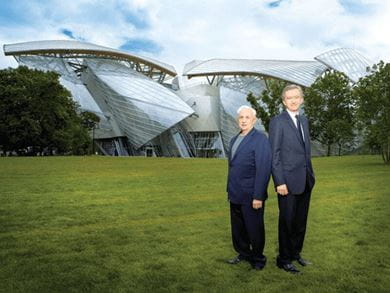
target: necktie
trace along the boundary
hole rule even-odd
[[[301,125],[299,115],[296,115],[295,117],[297,121],[297,126],[299,135],[302,142],[304,145],[304,138],[303,138]]]

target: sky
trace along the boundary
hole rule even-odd
[[[57,0],[5,0],[0,4],[0,45],[41,40],[78,40],[105,46],[156,59],[174,66],[180,75],[185,64],[194,60],[205,60],[213,58],[266,59],[287,60],[310,60],[322,53],[339,47],[354,48],[374,63],[383,60],[389,63],[390,55],[390,39],[387,32],[390,27],[390,1],[376,0],[139,0],[75,0],[71,1]],[[6,56],[0,49],[0,68],[16,67],[17,63],[12,57]]]

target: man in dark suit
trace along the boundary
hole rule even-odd
[[[277,258],[277,266],[286,271],[292,273],[299,273],[299,270],[293,265],[292,261],[296,260],[300,265],[305,266],[311,263],[301,257],[306,228],[307,219],[311,192],[315,182],[314,174],[311,162],[310,137],[308,122],[304,115],[299,115],[299,110],[304,101],[302,89],[296,85],[288,85],[283,89],[282,98],[286,111],[271,119],[269,129],[269,137],[272,150],[272,174],[277,194],[278,194],[279,218],[278,236],[279,240],[279,254]]]
[[[250,262],[253,268],[257,270],[263,269],[266,263],[266,258],[263,253],[265,241],[264,222],[264,215],[265,201],[267,198],[267,189],[271,173],[271,151],[268,139],[263,133],[255,129],[254,125],[256,121],[256,111],[248,106],[241,106],[238,110],[238,124],[241,130],[241,132],[231,139],[229,151],[229,164],[227,188],[228,196],[230,203],[231,224],[232,238],[234,248],[239,255],[227,262],[230,264],[236,264],[242,261],[246,261]]]

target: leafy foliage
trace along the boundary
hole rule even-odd
[[[343,73],[337,72],[327,71],[324,75],[318,78],[310,87],[305,90],[305,98],[304,111],[309,120],[310,124],[311,137],[327,147],[327,155],[331,155],[331,148],[333,144],[338,144],[340,155],[342,147],[352,143],[354,136],[354,127],[355,123],[354,116],[354,107],[351,86],[348,78]]]
[[[78,106],[71,98],[70,93],[58,82],[58,73],[35,70],[22,66],[15,69],[9,68],[0,71],[0,146],[5,151],[15,151],[22,154],[28,149],[32,153],[46,151],[50,153],[55,150],[59,153],[65,153],[82,154],[86,152],[90,143],[87,129],[83,127],[81,117],[77,114]]]
[[[390,64],[382,61],[371,68],[372,74],[360,79],[354,91],[354,93],[358,110],[359,125],[363,130],[366,143],[373,149],[379,150],[385,163],[390,163]]]
[[[82,119],[82,123],[86,129],[87,128],[89,130],[96,128],[96,125],[100,122],[100,118],[95,113],[87,111],[85,111],[80,113],[81,119]]]
[[[282,91],[286,84],[286,82],[274,79],[266,80],[266,88],[259,97],[255,97],[252,93],[248,93],[247,100],[256,111],[257,112],[257,116],[262,122],[264,126],[266,131],[268,132],[270,120],[272,117],[278,115],[283,109],[281,97]]]

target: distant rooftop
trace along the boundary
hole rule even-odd
[[[203,76],[209,77],[222,76],[253,76],[270,77],[279,79],[294,83],[307,87],[311,85],[325,70],[332,69],[342,72],[348,76],[353,82],[357,82],[359,78],[364,76],[368,73],[366,69],[373,64],[372,62],[353,49],[343,48],[338,48],[324,53],[315,57],[313,61],[270,60],[252,59],[212,59],[203,61],[195,60],[189,63],[185,66],[183,75],[188,76],[188,78]]]
[[[5,55],[11,55],[15,56],[24,55],[48,55],[52,56],[57,54],[62,57],[67,57],[71,58],[78,57],[74,55],[79,55],[79,57],[106,57],[124,60],[139,62],[161,71],[173,77],[177,75],[176,71],[174,67],[165,63],[158,61],[148,57],[145,57],[115,49],[84,42],[69,40],[46,40],[42,41],[37,41],[9,44],[5,44],[3,48]]]
[[[310,86],[318,76],[322,74],[328,67],[316,61],[294,61],[272,60],[244,59],[212,59],[206,61],[192,63],[196,66],[187,66],[186,70],[183,74],[189,77],[217,75],[257,75],[275,78],[285,80],[305,86]]]

